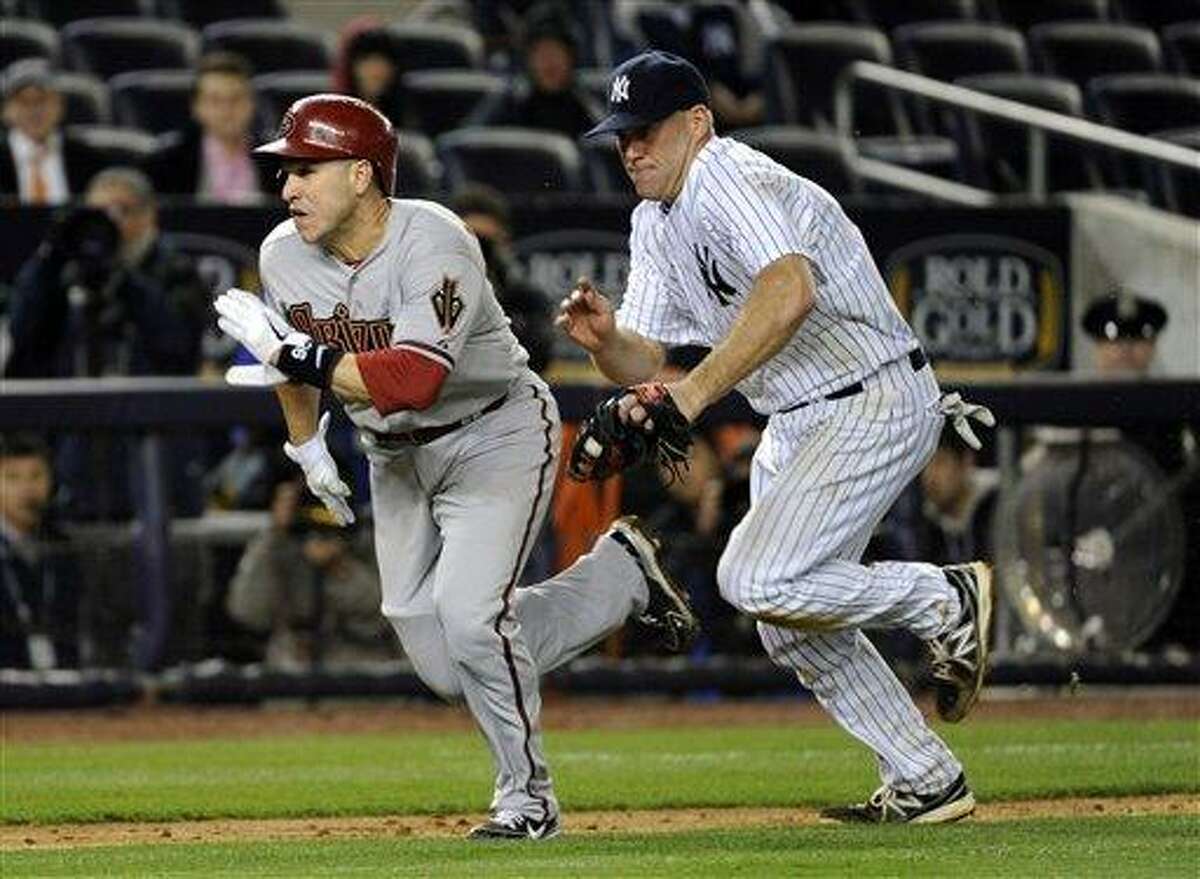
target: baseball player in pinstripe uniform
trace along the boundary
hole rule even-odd
[[[452,212],[431,202],[393,198],[397,139],[387,118],[356,98],[319,94],[296,102],[285,116],[279,138],[258,149],[282,160],[283,192],[291,217],[266,237],[259,256],[265,299],[234,289],[217,299],[220,327],[255,354],[260,364],[230,369],[230,382],[275,386],[288,427],[287,455],[302,467],[310,488],[344,525],[353,519],[346,488],[324,443],[328,414],[318,417],[322,389],[332,390],[358,428],[369,457],[376,546],[382,581],[382,607],[421,678],[443,698],[465,700],[492,751],[497,772],[490,819],[469,834],[476,839],[547,839],[559,833],[559,812],[542,746],[538,676],[578,654],[635,615],[659,630],[670,646],[683,646],[694,630],[696,619],[659,564],[656,541],[633,519],[618,520],[577,563],[549,581],[518,590],[515,584],[547,511],[556,470],[560,429],[555,402],[514,337],[489,283],[478,242]]]
[[[735,388],[770,419],[753,461],[750,510],[732,534],[716,573],[722,596],[755,619],[769,657],[795,673],[839,724],[876,753],[883,784],[867,802],[827,811],[827,817],[851,821],[945,822],[971,814],[975,803],[958,760],[931,729],[862,629],[904,627],[929,643],[940,716],[952,722],[964,718],[978,696],[985,670],[992,592],[990,569],[982,562],[942,569],[928,564],[887,562],[866,566],[858,561],[876,524],[932,455],[946,416],[977,446],[968,417],[993,424],[990,413],[953,395],[943,397],[914,335],[897,310],[859,232],[829,193],[743,144],[714,134],[706,84],[693,65],[669,53],[648,51],[622,64],[610,77],[609,114],[590,134],[615,133],[625,167],[642,201],[632,213],[631,271],[618,312],[585,280],[563,300],[557,322],[611,380],[627,386],[651,381],[664,362],[664,344],[703,344],[713,350],[687,377],[664,388],[687,420]],[[619,400],[625,422],[646,426],[646,410],[638,400],[662,396],[639,389]]]

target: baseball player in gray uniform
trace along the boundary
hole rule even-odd
[[[703,344],[713,351],[685,378],[664,388],[687,420],[735,388],[770,420],[752,462],[751,509],[733,532],[719,562],[717,581],[724,598],[756,619],[768,656],[795,673],[839,724],[876,753],[883,784],[867,802],[826,811],[831,819],[876,822],[945,822],[972,813],[975,803],[958,760],[934,733],[862,629],[904,627],[929,643],[940,716],[952,722],[965,716],[978,696],[985,670],[992,592],[990,569],[982,562],[942,569],[928,564],[886,562],[867,566],[858,561],[876,524],[933,454],[946,416],[978,447],[968,417],[994,424],[990,413],[953,395],[943,397],[914,335],[898,312],[858,230],[826,191],[735,140],[714,136],[706,82],[691,64],[667,52],[648,51],[620,65],[609,80],[609,115],[589,134],[616,133],[622,161],[642,201],[632,214],[631,271],[618,312],[585,280],[563,300],[557,322],[608,377],[625,386],[651,381],[664,363],[664,344]],[[621,418],[646,427],[646,411],[634,392],[620,399]]]
[[[517,589],[517,580],[548,508],[557,467],[560,426],[553,396],[532,370],[491,290],[478,242],[452,212],[428,201],[393,199],[397,142],[389,121],[363,101],[338,95],[315,95],[294,103],[283,120],[279,137],[257,151],[282,159],[283,196],[292,217],[266,236],[259,257],[264,299],[234,288],[218,298],[219,325],[257,357],[260,364],[230,369],[231,383],[275,386],[289,430],[285,453],[303,468],[310,489],[344,524],[354,519],[348,492],[324,443],[329,413],[318,417],[322,389],[331,389],[358,428],[369,458],[376,545],[382,581],[382,607],[421,678],[442,698],[465,700],[491,748],[497,772],[490,819],[470,832],[477,839],[547,839],[559,833],[559,811],[542,746],[538,676],[577,655],[634,616],[657,628],[670,645],[683,646],[696,624],[684,598],[659,565],[656,540],[634,519],[620,519],[579,562],[545,583]]]

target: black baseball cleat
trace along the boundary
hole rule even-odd
[[[822,819],[844,823],[863,823],[870,824],[903,823],[921,824],[946,823],[957,821],[973,813],[976,803],[973,795],[966,783],[964,774],[960,774],[956,780],[942,792],[926,795],[899,792],[886,786],[879,788],[867,802],[822,810],[819,815]]]
[[[659,555],[662,541],[636,516],[624,516],[614,522],[609,532],[633,557],[646,580],[649,597],[648,606],[637,619],[642,624],[658,633],[664,647],[673,652],[681,652],[693,641],[699,630],[698,621],[684,591],[663,568]]]
[[[547,840],[559,835],[561,828],[558,816],[554,815],[544,819],[538,819],[509,810],[503,810],[498,812],[485,822],[473,828],[467,835],[467,839],[491,841],[526,840]]]
[[[988,644],[993,604],[992,572],[989,566],[982,562],[942,567],[943,574],[960,598],[961,616],[948,631],[928,641],[932,675],[936,690],[936,706],[939,717],[946,722],[958,722],[968,714],[977,701],[987,672]]]

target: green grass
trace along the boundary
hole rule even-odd
[[[6,744],[0,756],[3,821],[47,823],[110,820],[168,820],[216,817],[287,817],[483,811],[491,790],[491,766],[482,742],[474,733],[413,734],[398,730],[395,735],[339,735],[196,741],[41,744]],[[868,753],[833,727],[757,726],[642,730],[550,731],[545,737],[559,795],[565,810],[749,805],[772,806],[825,804],[867,794],[877,782]],[[1051,796],[1184,792],[1200,790],[1200,736],[1194,721],[1087,721],[990,722],[941,729],[966,766],[980,801]]]
[[[542,844],[482,845],[447,839],[364,840],[116,847],[0,855],[0,871],[5,878],[70,876],[241,877],[391,876],[684,877],[770,877],[803,875],[1005,877],[1157,877],[1194,876],[1200,860],[1200,839],[1195,821],[1184,818],[1140,817],[1078,820],[1036,820],[933,827],[852,828],[834,827],[563,838]]]

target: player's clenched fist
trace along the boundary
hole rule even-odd
[[[615,330],[615,321],[611,304],[591,283],[587,278],[581,278],[570,294],[561,301],[558,315],[555,321],[556,325],[563,329],[572,340],[589,352],[596,352],[603,348]]]

